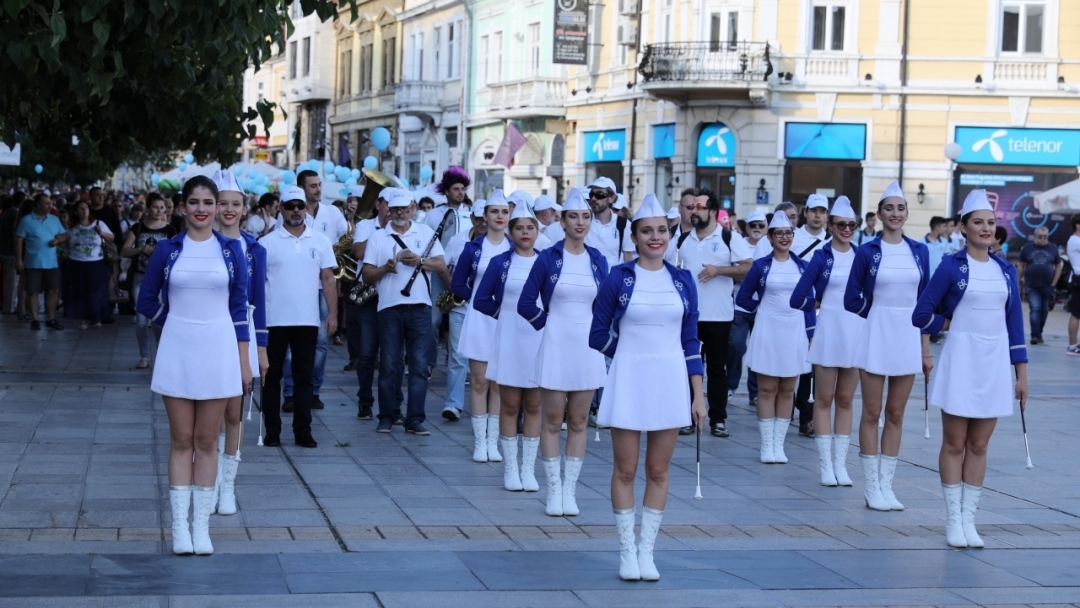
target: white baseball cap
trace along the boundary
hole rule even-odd
[[[296,186],[290,186],[281,191],[281,202],[283,203],[291,201],[306,201],[306,198],[304,190]]]
[[[395,208],[408,207],[414,202],[411,195],[406,191],[395,189],[399,191],[394,193],[387,199],[388,207],[391,208]]]
[[[540,195],[535,198],[533,210],[537,213],[548,209],[553,209],[557,212],[562,212],[562,207],[556,203],[549,195]]]
[[[808,196],[805,207],[806,209],[823,208],[828,209],[828,198],[820,194],[815,193]]]
[[[609,178],[601,175],[588,186],[589,189],[596,188],[601,188],[606,189],[612,192],[616,192],[616,184]]]

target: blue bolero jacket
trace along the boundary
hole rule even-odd
[[[481,313],[498,319],[503,297],[508,270],[512,263],[515,250],[511,249],[492,258],[485,273],[476,289],[473,300],[473,307]],[[538,256],[539,252],[533,254]]]
[[[184,230],[171,239],[159,242],[148,262],[136,307],[138,312],[160,326],[164,326],[169,312],[168,296],[169,290],[169,275],[183,248],[184,239],[188,231]],[[228,238],[214,230],[213,234],[221,246],[224,259],[230,275],[229,309],[238,342],[246,342],[250,340],[247,318],[248,294],[247,288],[249,280],[246,257],[238,240]]]
[[[471,241],[466,242],[455,266],[450,288],[455,296],[465,301],[469,301],[473,296],[478,266],[482,252],[482,244],[486,236],[486,231]]]
[[[247,246],[247,262],[249,279],[247,289],[249,303],[253,308],[252,317],[256,331],[255,338],[258,346],[266,347],[268,340],[268,331],[266,323],[266,312],[265,295],[267,260],[267,253],[264,247],[259,243],[254,235],[241,230],[241,234]]]
[[[767,277],[770,271],[774,255],[771,253],[764,257],[755,260],[740,286],[735,299],[736,304],[749,312],[755,312],[759,306],[766,289]],[[804,319],[805,329],[808,337],[812,338],[816,323],[816,314],[812,306],[809,310],[804,310]],[[789,258],[794,261],[802,274],[805,278],[807,263],[792,253]],[[753,298],[757,294],[757,299]]]
[[[537,330],[543,329],[545,325],[552,293],[561,275],[564,249],[564,241],[560,240],[551,247],[539,252],[538,257],[523,288],[517,307],[518,313],[523,317]],[[608,273],[608,264],[603,255],[596,249],[586,245],[585,249],[591,260],[591,266],[594,280],[598,288]],[[539,308],[535,302],[539,296],[543,307]]]
[[[834,259],[831,239],[821,248],[815,251],[793,293],[790,300],[790,307],[805,311],[810,311],[814,310],[816,303],[821,301],[830,281],[831,271]],[[857,250],[856,246],[852,244],[852,248]]]
[[[912,324],[926,333],[933,335],[941,332],[946,319],[951,319],[956,308],[966,292],[969,268],[966,249],[953,254],[944,256],[925,290],[920,297],[912,315]],[[1028,359],[1024,338],[1024,323],[1017,272],[1011,263],[991,254],[989,258],[999,265],[1005,277],[1008,293],[1005,311],[1005,321],[1009,339],[1011,364],[1026,363]]]
[[[882,256],[881,249],[881,237],[878,236],[858,247],[845,291],[844,302],[846,310],[866,318],[873,305],[873,293],[876,282],[876,276]],[[927,246],[904,236],[903,238],[910,248],[920,273],[920,280],[917,294],[920,298],[929,280],[929,254]]]
[[[633,294],[636,276],[636,259],[614,267],[604,280],[593,303],[593,317],[589,337],[589,346],[610,358],[615,356],[619,339],[619,325]],[[703,375],[703,366],[700,352],[701,344],[698,338],[697,326],[699,317],[696,285],[690,272],[664,262],[664,266],[670,274],[675,287],[681,297],[684,308],[681,331],[681,340],[685,357],[688,376]]]

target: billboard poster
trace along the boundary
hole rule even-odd
[[[588,35],[588,0],[555,0],[555,10],[553,50],[553,64],[587,65]]]
[[[989,202],[994,206],[998,225],[1004,227],[1008,233],[1010,241],[1017,236],[1032,241],[1035,229],[1045,226],[1049,232],[1050,242],[1064,246],[1071,233],[1069,222],[1072,210],[1065,209],[1043,212],[1036,203],[1036,195],[1077,179],[1076,171],[1044,172],[976,172],[960,170],[957,174],[957,182],[954,212],[958,212],[960,204],[972,190],[982,188],[986,190]]]

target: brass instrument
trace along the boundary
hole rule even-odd
[[[361,220],[370,218],[378,196],[384,188],[396,186],[396,181],[391,177],[379,171],[365,168],[361,170],[365,180],[365,189],[358,203],[350,223],[354,225]],[[338,266],[334,274],[335,278],[352,283],[362,284],[359,262],[352,257],[353,239],[353,234],[351,230],[340,238],[333,248]]]
[[[466,301],[457,297],[451,290],[447,289],[440,294],[436,299],[435,306],[444,313],[448,313],[456,307],[464,305]]]

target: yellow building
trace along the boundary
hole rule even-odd
[[[571,68],[567,114],[566,177],[571,186],[585,184],[597,174],[611,175],[636,203],[650,190],[666,201],[687,186],[707,186],[742,217],[786,199],[801,205],[809,194],[847,195],[859,211],[873,210],[886,184],[899,178],[911,204],[910,235],[924,235],[931,216],[955,214],[968,190],[986,186],[997,205],[1000,221],[1011,231],[1028,234],[1036,224],[1064,219],[1063,201],[1036,195],[1077,178],[1080,154],[1080,42],[1065,35],[1080,25],[1080,5],[1059,0],[952,0],[946,4],[929,0],[713,0],[691,3],[654,0],[619,0],[612,4],[592,6],[590,29],[596,43],[588,66]]]

